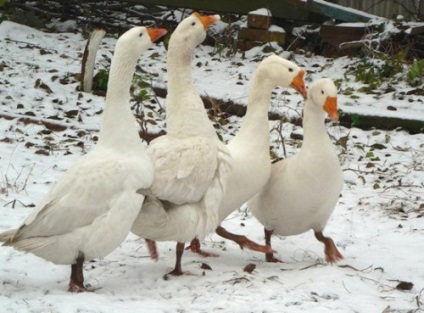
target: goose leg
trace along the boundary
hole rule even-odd
[[[325,253],[327,262],[332,263],[344,258],[343,257],[341,253],[340,253],[335,245],[333,240],[329,237],[325,237],[322,232],[323,231],[315,231],[314,233],[317,240],[324,243],[325,247]]]
[[[68,291],[71,292],[75,292],[77,293],[89,291],[84,287],[83,266],[84,260],[84,256],[81,252],[76,260],[76,263],[71,265],[71,274]]]
[[[266,252],[265,255],[266,262],[281,263],[279,262],[283,262],[277,258],[274,257],[273,254],[275,252],[271,247],[271,237],[273,233],[273,230],[268,230],[265,228],[264,227],[265,236],[265,240],[266,246],[270,247],[271,251],[270,252]]]
[[[152,259],[155,261],[159,260],[158,259],[158,254],[155,240],[145,239],[145,241],[147,245],[151,258]]]
[[[226,229],[221,226],[218,226],[217,230],[216,228],[216,233],[222,237],[233,241],[237,243],[243,251],[245,247],[251,250],[260,252],[265,253],[271,253],[271,254],[276,251],[273,251],[270,245],[265,245],[267,246],[260,245],[252,241],[245,236],[243,235],[239,235],[228,232]]]
[[[177,242],[176,249],[176,261],[174,269],[168,274],[170,275],[179,276],[184,274],[182,270],[181,263],[181,261],[184,250],[185,243],[181,242]]]
[[[196,238],[194,238],[186,249],[187,250],[191,250],[191,251],[200,255],[204,257],[217,257],[220,255],[212,253],[203,251],[201,250],[201,246],[200,241]]]

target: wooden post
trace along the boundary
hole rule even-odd
[[[81,89],[85,92],[91,92],[92,88],[94,69],[96,55],[100,44],[102,40],[106,33],[105,29],[95,29],[91,34],[89,39],[87,42],[85,50],[83,55],[81,73]]]

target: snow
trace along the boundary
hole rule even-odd
[[[424,307],[424,197],[424,134],[411,135],[401,130],[392,131],[349,129],[336,124],[328,124],[328,130],[334,141],[347,139],[346,145],[337,145],[344,173],[345,183],[339,202],[325,230],[325,234],[332,237],[345,259],[334,266],[325,263],[322,244],[316,241],[311,232],[291,237],[273,237],[273,247],[284,264],[265,264],[263,255],[247,250],[243,251],[235,244],[212,234],[203,243],[204,250],[219,253],[221,257],[204,259],[189,252],[183,254],[183,268],[193,274],[180,277],[163,277],[174,266],[175,242],[158,242],[160,256],[157,264],[150,260],[144,241],[131,234],[114,252],[102,259],[84,264],[86,282],[97,289],[94,293],[70,294],[66,291],[70,272],[69,266],[59,266],[8,247],[0,247],[0,311],[5,312],[321,312],[385,312],[412,312]],[[0,79],[0,114],[12,116],[23,115],[67,126],[64,131],[49,131],[42,124],[24,123],[14,119],[0,118],[0,231],[16,228],[54,183],[73,162],[93,147],[99,126],[104,97],[77,91],[78,83],[76,79],[86,41],[79,33],[46,33],[21,25],[5,21],[0,24],[0,54],[3,67]],[[307,70],[307,84],[320,77],[329,77],[340,82],[339,106],[345,112],[396,116],[424,121],[424,107],[422,96],[406,95],[411,88],[403,83],[396,84],[394,92],[370,95],[357,91],[361,86],[347,70],[360,60],[346,57],[335,59],[289,53],[278,50]],[[193,61],[193,77],[198,90],[204,95],[245,104],[252,73],[265,54],[260,47],[227,58],[215,53],[213,47],[199,46]],[[140,57],[140,65],[155,86],[166,86],[166,52],[161,42]],[[263,243],[263,228],[243,206],[224,222],[224,228]],[[294,91],[276,89],[270,110],[300,118],[304,100]],[[109,67],[116,36],[105,36],[96,60],[96,70]],[[302,133],[302,127],[285,122],[281,130],[288,156],[296,152],[302,142],[290,138],[290,133]],[[148,107],[146,102],[143,111],[154,123],[144,125],[151,132],[164,127],[164,114]],[[220,126],[219,131],[226,142],[236,134],[242,120],[232,115],[229,124]],[[275,129],[279,121],[270,121],[273,151],[281,157],[284,153],[279,133]],[[412,290],[395,289],[400,281],[413,282]],[[38,78],[51,89],[51,93],[35,85]],[[242,270],[250,262],[257,268],[250,274]],[[356,97],[342,94],[347,88],[352,88]],[[394,113],[386,109],[389,104],[398,108]],[[208,264],[213,270],[201,269],[202,262]],[[158,102],[165,107],[164,99],[157,97]],[[69,112],[76,109],[79,113],[73,117]],[[47,152],[47,156],[36,152],[41,150]]]
[[[284,28],[281,27],[276,25],[271,25],[268,30],[272,32],[276,32],[285,33],[286,31],[285,32]]]
[[[337,26],[342,27],[354,27],[363,28],[367,26],[367,24],[366,23],[358,22],[344,22],[346,23],[341,23],[337,24]]]
[[[271,11],[266,8],[260,8],[249,12],[249,14],[256,15],[267,16],[271,16]]]

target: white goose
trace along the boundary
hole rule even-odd
[[[145,198],[135,192],[141,188],[148,188],[153,180],[153,168],[151,160],[139,138],[137,126],[129,104],[130,96],[129,89],[137,61],[141,53],[149,48],[154,41],[166,33],[165,29],[148,29],[144,27],[136,27],[129,30],[118,39],[112,61],[99,142],[94,149],[73,164],[51,191],[25,220],[18,229],[8,231],[0,235],[0,241],[5,241],[4,246],[12,246],[16,249],[32,253],[56,264],[72,264],[69,291],[78,292],[86,291],[83,274],[83,262],[107,255],[112,251],[126,238]]]
[[[148,153],[152,156],[155,170],[155,178],[151,188],[140,192],[150,195],[147,203],[142,209],[132,228],[132,232],[141,237],[157,241],[177,241],[177,254],[175,268],[169,274],[176,275],[183,274],[181,267],[181,259],[185,243],[197,236],[201,238],[214,231],[218,224],[218,209],[222,199],[225,187],[230,171],[229,152],[225,145],[220,141],[212,124],[208,117],[202,101],[192,82],[191,61],[196,47],[205,39],[208,26],[219,19],[219,15],[205,16],[194,13],[180,23],[170,38],[168,49],[168,93],[166,101],[167,117],[167,134],[152,141],[148,148]],[[150,251],[154,257],[155,252]]]
[[[291,87],[297,90],[306,98],[306,90],[303,79],[305,72],[295,64],[276,55],[272,55],[263,60],[255,71],[249,93],[248,104],[245,118],[235,138],[230,141],[227,146],[231,154],[232,171],[227,186],[224,197],[219,210],[219,219],[220,223],[234,211],[260,191],[268,181],[271,173],[271,167],[269,151],[269,145],[270,139],[268,117],[268,109],[271,99],[271,94],[274,88],[278,86],[286,88]],[[242,249],[246,247],[252,250],[263,252],[271,252],[270,247],[265,247],[258,244],[241,235],[232,234],[220,225],[215,231],[222,237],[235,241]],[[191,250],[206,256],[209,254],[201,251],[199,242],[196,238],[190,245]]]
[[[309,90],[308,99],[305,106],[303,123],[304,131],[304,138],[301,150],[294,156],[273,164],[271,170],[271,177],[261,192],[248,202],[248,206],[258,220],[264,225],[266,244],[271,246],[271,237],[273,233],[286,236],[299,234],[312,229],[317,239],[324,243],[327,262],[334,262],[343,257],[337,249],[332,239],[324,236],[322,232],[329,218],[335,207],[343,185],[343,177],[337,154],[325,129],[325,111],[333,121],[338,121],[337,100],[337,89],[331,79],[320,79],[312,84]],[[266,256],[267,262],[279,262],[270,251]]]

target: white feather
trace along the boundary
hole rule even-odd
[[[135,27],[121,36],[117,43],[111,66],[108,88],[99,142],[95,148],[76,162],[62,177],[51,191],[40,203],[15,232],[10,236],[8,231],[2,238],[7,239],[5,245],[13,246],[17,249],[26,251],[58,264],[72,264],[82,252],[85,260],[104,256],[114,250],[126,237],[136,216],[139,212],[143,202],[144,196],[135,193],[137,189],[150,187],[153,179],[153,166],[138,135],[138,129],[129,104],[129,90],[132,78],[139,55],[152,44],[145,27]]]
[[[343,184],[343,177],[342,172],[336,151],[325,129],[323,104],[327,96],[335,97],[338,91],[331,80],[323,79],[314,83],[310,88],[307,102],[304,109],[304,139],[302,147],[298,154],[287,159],[278,162],[272,165],[271,178],[261,192],[254,197],[248,204],[255,217],[269,230],[273,230],[275,234],[286,235],[295,235],[311,229],[317,232],[322,231],[335,207]]]

